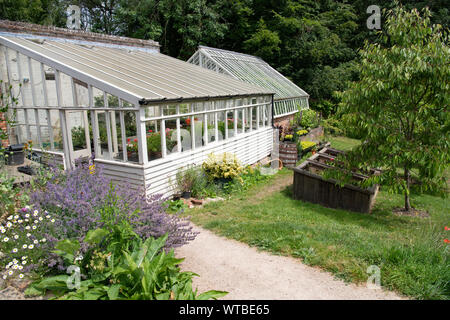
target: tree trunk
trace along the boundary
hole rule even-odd
[[[410,172],[408,168],[406,166],[404,169],[404,178],[406,183],[405,198],[405,211],[409,212],[411,210],[410,197]]]

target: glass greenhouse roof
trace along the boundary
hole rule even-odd
[[[162,102],[257,95],[275,93],[274,89],[242,83],[238,80],[185,62],[156,52],[133,51],[128,49],[82,44],[75,41],[58,41],[54,39],[42,39],[30,38],[25,35],[11,35],[0,32],[0,44],[22,53],[44,63],[49,66],[58,69],[75,78],[90,83],[94,83],[96,87],[110,93],[115,94],[131,102],[146,104]]]
[[[203,46],[199,46],[198,51],[187,61],[193,64],[202,66],[207,69],[212,70],[218,73],[222,73],[243,81],[247,83],[259,86],[275,93],[274,101],[293,98],[310,97],[307,93],[260,58],[250,55]]]

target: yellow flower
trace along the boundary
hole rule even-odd
[[[89,167],[89,173],[92,174],[90,175],[95,174],[95,164],[91,165]]]

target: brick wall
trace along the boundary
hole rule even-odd
[[[290,114],[292,115],[289,115],[277,118],[274,119],[274,125],[277,126],[289,127],[290,125],[291,120],[295,120],[294,119],[295,114]]]
[[[0,20],[0,31],[12,33],[24,33],[39,36],[43,36],[76,40],[88,41],[111,44],[122,45],[131,47],[148,48],[159,50],[160,46],[158,42],[151,40],[146,40],[115,36],[96,33],[79,30],[74,30],[40,25],[21,22],[16,22],[5,20]]]

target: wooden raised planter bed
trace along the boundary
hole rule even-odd
[[[379,187],[378,185],[368,188],[363,189],[355,185],[347,184],[342,187],[339,186],[336,180],[323,178],[319,173],[327,169],[332,167],[324,163],[319,162],[314,160],[320,158],[325,159],[319,154],[314,155],[297,167],[293,168],[294,174],[293,195],[295,199],[320,204],[327,207],[343,209],[357,212],[370,213],[374,203]],[[369,177],[358,173],[352,173],[354,181],[361,181]]]

